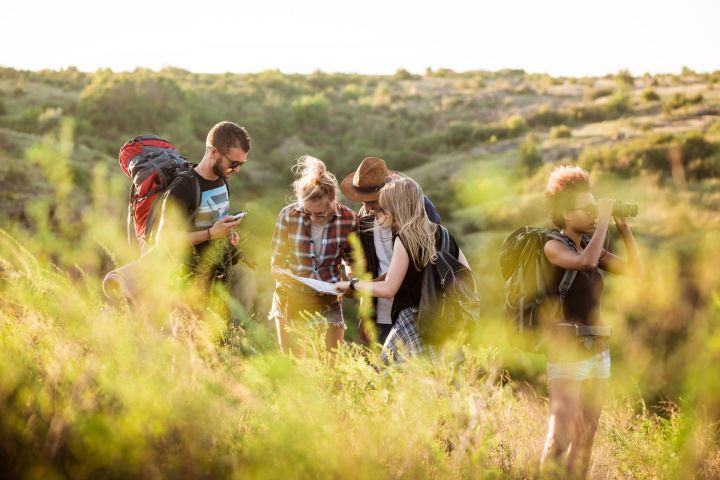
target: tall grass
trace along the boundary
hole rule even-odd
[[[134,259],[117,218],[123,215],[110,199],[121,196],[122,184],[99,162],[91,176],[89,195],[79,195],[72,167],[72,126],[68,126],[26,154],[53,188],[25,207],[30,220],[24,224],[6,222],[0,234],[0,470],[6,477],[39,478],[530,478],[535,474],[544,435],[547,408],[542,359],[518,354],[504,346],[501,316],[501,287],[497,272],[497,250],[503,235],[457,234],[478,275],[486,310],[463,354],[448,355],[438,366],[416,361],[378,372],[376,351],[346,342],[332,359],[325,352],[320,330],[298,327],[306,355],[295,359],[275,352],[271,331],[262,318],[262,301],[243,307],[232,297],[214,296],[176,279],[181,256],[162,251],[145,259],[139,308],[108,304],[99,291],[102,272]],[[644,281],[609,279],[603,313],[613,326],[613,377],[596,442],[591,478],[717,478],[720,474],[717,434],[720,376],[713,367],[720,360],[718,234],[701,223],[708,213],[692,194],[657,190],[650,181],[633,185],[649,216],[636,221],[646,261],[649,273]],[[529,207],[538,203],[531,182],[521,185],[509,172],[495,174],[504,186],[476,198],[469,183],[491,177],[471,168],[458,188],[459,201],[484,215],[521,220],[508,206],[516,198]],[[248,227],[247,253],[258,262],[257,296],[267,298],[271,286],[266,271],[272,213]],[[600,191],[630,194],[629,186],[600,178]],[[227,324],[223,304],[230,303],[232,322]],[[181,245],[181,234],[176,231],[167,242]]]

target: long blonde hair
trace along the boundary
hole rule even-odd
[[[383,227],[393,229],[401,239],[415,268],[420,270],[437,260],[437,253],[435,237],[437,226],[428,219],[424,205],[424,196],[421,188],[412,178],[402,177],[396,177],[381,190],[379,200],[380,206],[385,214],[382,223]]]
[[[309,155],[305,155],[300,157],[292,168],[293,173],[297,176],[292,186],[297,200],[301,205],[307,201],[319,200],[325,198],[331,201],[335,200],[339,190],[338,183],[335,176],[327,170],[326,165],[320,160]]]

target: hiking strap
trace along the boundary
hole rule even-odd
[[[558,289],[560,297],[561,306],[564,302],[568,292],[578,273],[576,270],[566,270],[561,281]],[[577,252],[577,249],[573,241],[568,237],[559,232],[552,231],[548,235],[549,238],[560,241],[567,246]]]
[[[135,188],[134,184],[132,184],[129,192],[128,205],[127,221],[126,228],[127,233],[128,245],[132,247],[131,222],[133,222],[134,210],[134,206]],[[134,224],[133,229],[134,231]]]
[[[439,250],[445,252],[449,252],[450,244],[449,233],[446,228],[441,225],[437,225],[441,230],[441,246]]]
[[[560,304],[562,305],[564,302],[568,292],[578,273],[576,270],[565,270],[565,272],[559,286]]]

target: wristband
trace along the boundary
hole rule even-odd
[[[212,240],[211,234],[210,229],[211,231],[211,227],[209,227],[207,228],[208,236],[208,241]]]
[[[349,288],[354,291],[356,290],[355,285],[355,284],[359,282],[359,278],[352,278],[350,281]]]

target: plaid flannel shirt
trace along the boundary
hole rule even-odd
[[[276,268],[287,269],[296,275],[334,283],[341,280],[341,272],[340,265],[343,260],[349,265],[352,261],[350,244],[348,238],[351,233],[358,231],[358,217],[354,212],[344,205],[337,203],[333,215],[328,224],[323,240],[323,245],[317,246],[313,244],[311,232],[311,221],[308,215],[303,214],[298,204],[294,203],[283,208],[279,213],[273,237],[273,251],[271,261],[272,267]]]

